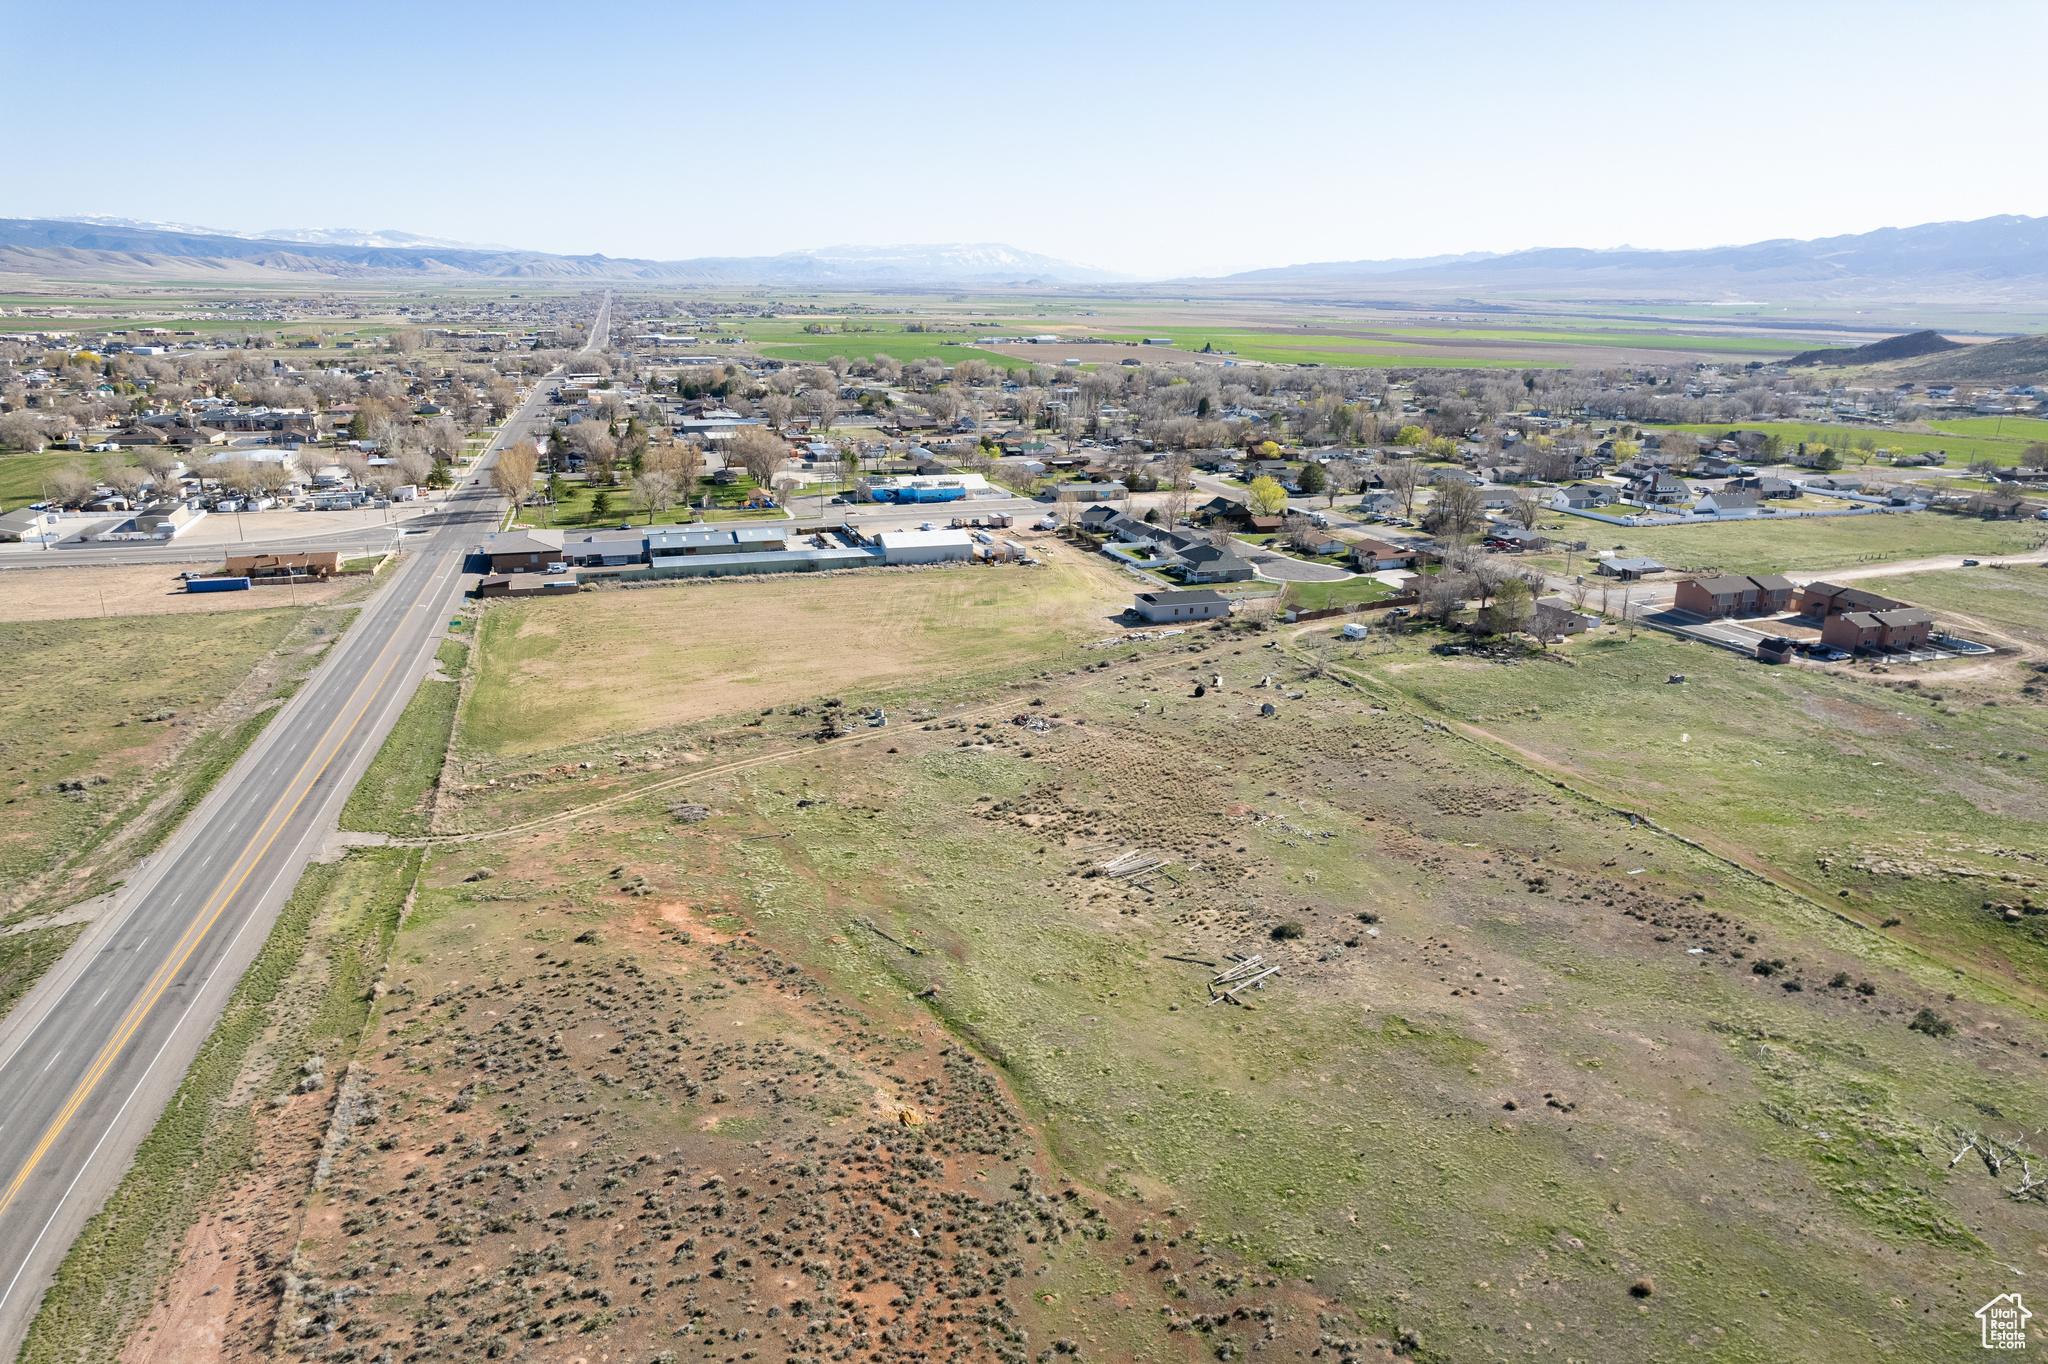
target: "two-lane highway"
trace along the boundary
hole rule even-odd
[[[178,1085],[302,871],[428,667],[460,588],[465,555],[496,527],[505,503],[487,484],[499,444],[495,441],[472,477],[436,513],[412,519],[407,556],[303,687],[167,844],[131,875],[119,898],[0,1026],[0,1357],[12,1358],[66,1249],[130,1166],[135,1150]],[[560,382],[552,377],[538,383],[519,412],[501,428],[500,442],[520,431]]]

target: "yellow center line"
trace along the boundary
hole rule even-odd
[[[154,974],[142,997],[128,1010],[114,1036],[109,1039],[35,1149],[0,1198],[0,1218],[4,1218],[25,1183],[184,966],[291,819],[314,783],[308,780],[295,798],[291,794],[325,747],[328,755],[313,776],[319,775],[369,712],[366,705],[329,748],[335,729],[374,679],[380,688],[398,660],[384,661],[395,649],[405,622],[402,617],[399,626],[308,756],[259,826],[259,834],[275,820],[275,826],[254,852],[246,852],[219,885],[181,937],[171,957]],[[423,604],[441,575],[438,570],[405,615]]]

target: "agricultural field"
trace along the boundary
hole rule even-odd
[[[1824,444],[1842,453],[1846,470],[1860,467],[1889,470],[1891,466],[1873,458],[1876,448],[1914,454],[1936,451],[1947,453],[1946,470],[1959,471],[1982,459],[2004,466],[2017,466],[2021,453],[2040,436],[2011,436],[2010,430],[2019,419],[2006,419],[2008,434],[2003,437],[1952,428],[1977,426],[1977,421],[1945,422],[1925,433],[1896,428],[1886,429],[1793,422],[1679,425],[1663,428],[1718,438],[1736,429],[1762,430],[1782,436],[1788,457],[1800,442]]]
[[[274,605],[267,609],[192,615],[22,622],[9,625],[10,665],[0,685],[0,763],[5,766],[7,821],[0,839],[0,914],[13,918],[64,906],[107,887],[108,880],[167,835],[245,748],[349,619],[340,613]]]
[[[2031,552],[2048,540],[2048,524],[2018,521],[1990,521],[1943,513],[1924,512],[1869,516],[1819,517],[1779,522],[1757,519],[1714,525],[1625,527],[1573,516],[1546,517],[1542,524],[1574,539],[1584,539],[1591,549],[1624,548],[1627,554],[1652,557],[1676,572],[1787,573],[1819,572],[1869,563],[1947,555],[1987,556]],[[1561,552],[1528,556],[1531,561],[1561,572],[1566,564]],[[1574,572],[1586,571],[1583,557],[1573,563]]]

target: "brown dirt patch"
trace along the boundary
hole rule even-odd
[[[324,604],[361,582],[353,577],[322,584],[256,588],[239,592],[193,594],[185,592],[174,567],[155,565],[12,569],[0,573],[0,621],[72,619],[85,617],[181,614]]]

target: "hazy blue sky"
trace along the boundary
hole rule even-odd
[[[2048,212],[2048,182],[2039,169],[2037,69],[2048,46],[2048,3],[1655,3],[826,4],[240,3],[61,6],[0,0],[12,133],[0,182],[0,216],[107,214],[232,228],[360,226],[608,256],[748,255],[843,243],[996,241],[1148,277],[1294,263],[1555,245],[1675,247],[1833,234],[1937,220]]]

